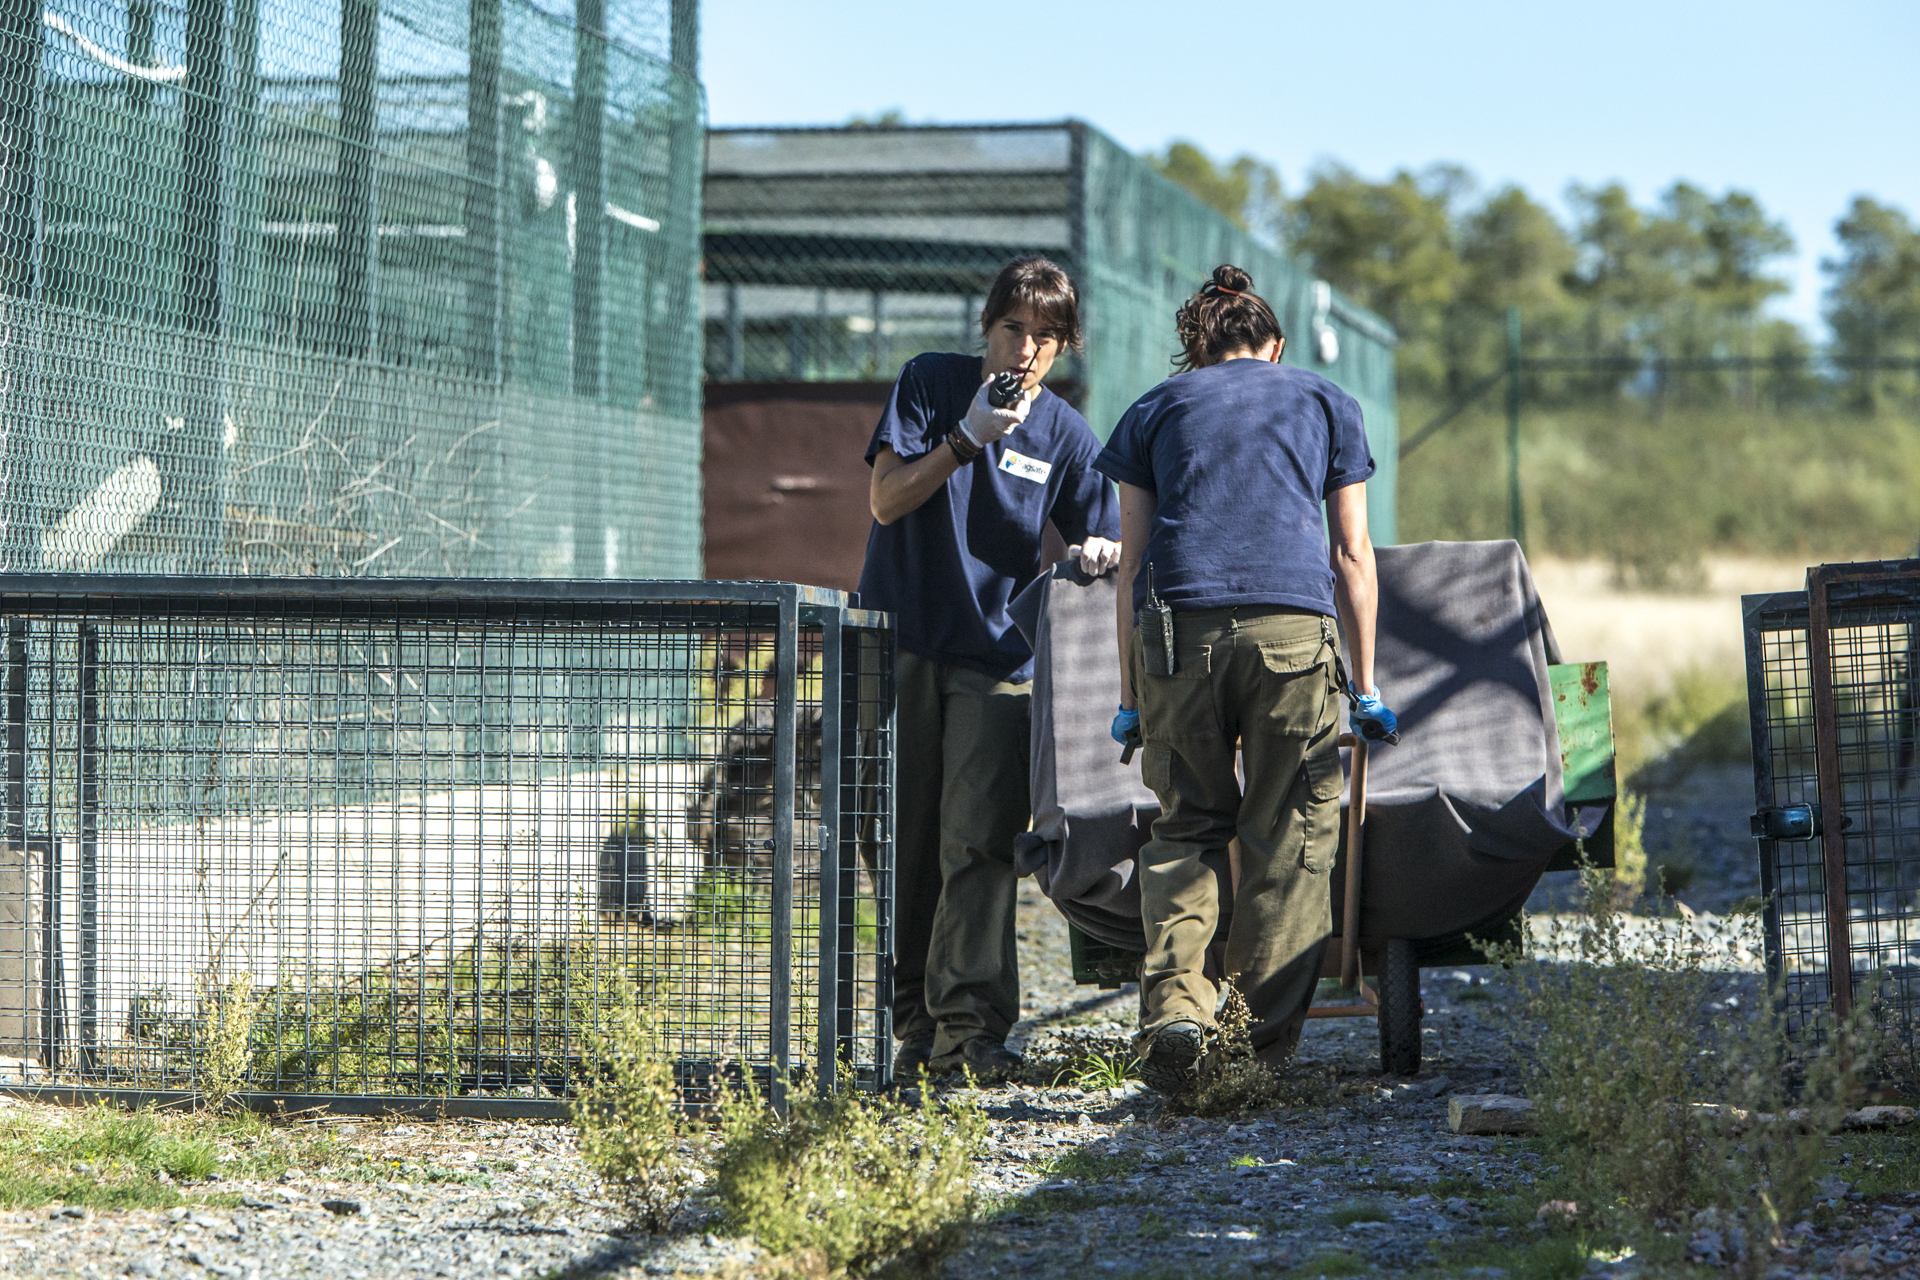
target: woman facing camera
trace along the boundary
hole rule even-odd
[[[1202,969],[1221,912],[1219,875],[1229,841],[1240,840],[1240,878],[1226,941],[1225,966],[1252,1013],[1251,1044],[1264,1062],[1281,1064],[1297,1043],[1331,931],[1329,875],[1336,853],[1342,773],[1336,747],[1340,678],[1336,615],[1351,659],[1354,729],[1381,738],[1395,726],[1373,682],[1376,581],[1364,486],[1374,469],[1358,404],[1325,377],[1279,363],[1285,340],[1275,314],[1242,270],[1226,264],[1178,312],[1179,370],[1127,410],[1094,467],[1118,482],[1121,512],[1118,621],[1122,682],[1113,736],[1142,740],[1142,776],[1163,809],[1139,858],[1147,952],[1142,969],[1142,1025],[1135,1042],[1146,1083],[1166,1094],[1189,1090],[1216,1031],[1217,988]]]

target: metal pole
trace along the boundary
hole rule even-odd
[[[465,212],[469,363],[473,376],[490,385],[499,376],[501,241],[501,84],[503,17],[501,0],[470,0]]]
[[[574,395],[593,405],[603,402],[606,390],[604,376],[605,332],[603,295],[606,263],[606,210],[605,135],[608,98],[608,57],[605,0],[577,0],[576,54],[572,165],[575,196],[575,247],[572,286],[572,380]],[[578,564],[575,573],[586,576]]]
[[[1521,315],[1518,307],[1509,307],[1507,311],[1508,385],[1507,407],[1508,415],[1508,492],[1510,535],[1524,550],[1526,542],[1519,461],[1521,397]]]
[[[771,924],[769,963],[771,1061],[770,1104],[785,1111],[789,1071],[791,1067],[793,857],[794,815],[796,804],[796,740],[798,677],[798,589],[785,585],[781,594],[775,640],[775,699],[773,719],[773,826]]]
[[[78,1046],[81,1064],[88,1070],[97,1068],[98,980],[98,825],[99,794],[98,671],[98,633],[94,625],[82,623],[79,631],[80,647],[79,686],[81,721],[79,844],[79,964],[80,968]]]
[[[844,610],[820,610],[822,645],[821,672],[821,758],[818,886],[819,916],[817,966],[818,1008],[816,1086],[823,1095],[836,1089],[840,1051],[841,869],[843,858],[841,785],[845,743],[843,660]]]
[[[343,0],[340,12],[340,64],[339,68],[340,134],[337,163],[338,215],[336,242],[336,343],[340,354],[353,358],[374,352],[377,239],[374,152],[377,115],[378,64],[377,59],[378,7],[375,0]]]

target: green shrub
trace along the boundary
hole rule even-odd
[[[209,992],[205,1003],[212,1008],[207,1023],[207,1040],[197,1063],[197,1088],[205,1105],[213,1111],[225,1111],[231,1106],[234,1095],[244,1087],[252,1063],[254,1031],[262,1001],[252,990],[251,976],[244,973],[218,990]]]
[[[572,1112],[583,1158],[617,1198],[636,1224],[651,1232],[666,1232],[696,1182],[692,1136],[682,1111],[672,1069],[666,1058],[648,1006],[631,991],[617,992],[609,1018],[588,1037],[589,1065],[577,1086]]]
[[[1689,921],[1670,919],[1630,940],[1606,872],[1587,872],[1587,913],[1549,928],[1533,949],[1565,962],[1535,960],[1518,951],[1506,957],[1525,998],[1514,1031],[1545,1142],[1575,1157],[1563,1160],[1570,1194],[1585,1207],[1623,1215],[1629,1228],[1686,1222],[1695,1211],[1713,1209],[1741,1227],[1747,1245],[1740,1264],[1755,1275],[1810,1199],[1826,1152],[1826,1133],[1837,1127],[1855,1090],[1851,1064],[1870,1054],[1865,1013],[1851,1026],[1830,1031],[1822,1047],[1799,1051],[1788,1041],[1771,999],[1739,1014],[1715,1006],[1725,978],[1706,968],[1718,948]]]
[[[715,1187],[730,1224],[776,1254],[818,1253],[829,1268],[863,1275],[894,1259],[924,1268],[954,1245],[960,1225],[972,1216],[971,1166],[987,1132],[987,1120],[976,1104],[963,1100],[923,1108],[845,1088],[831,1096],[794,1096],[784,1118],[749,1096],[734,1096],[723,1108],[721,1149],[715,1162]]]

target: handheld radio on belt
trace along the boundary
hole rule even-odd
[[[1154,585],[1152,564],[1146,566],[1148,581],[1147,599],[1139,619],[1142,630],[1143,664],[1148,675],[1174,675],[1176,670],[1173,612],[1158,596]],[[1137,724],[1127,732],[1121,763],[1130,764],[1135,751],[1144,742]]]

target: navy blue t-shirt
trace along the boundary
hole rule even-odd
[[[895,612],[898,647],[924,657],[1018,683],[1032,677],[1032,652],[1008,616],[1007,604],[1040,573],[1043,528],[1049,517],[1069,544],[1094,536],[1119,539],[1118,503],[1112,487],[1091,467],[1100,445],[1079,413],[1053,392],[1043,390],[1032,403],[1023,424],[957,471],[918,508],[889,525],[873,524],[859,588],[864,607]],[[865,454],[869,465],[884,446],[910,462],[938,448],[963,416],[982,382],[982,358],[958,354],[924,354],[905,364]]]
[[[1174,376],[1145,394],[1124,414],[1094,466],[1113,479],[1156,493],[1156,507],[1143,557],[1158,596],[1177,611],[1258,604],[1287,606],[1335,615],[1334,585],[1321,502],[1336,490],[1367,479],[1375,471],[1358,403],[1325,377],[1297,367],[1244,357]],[[1148,575],[1143,566],[1134,583],[1136,609],[1145,603]]]

